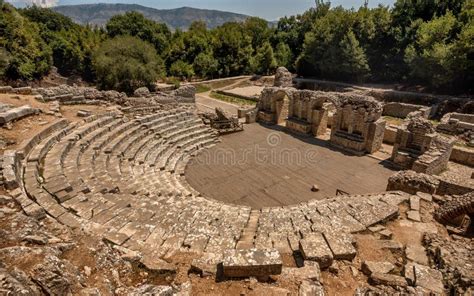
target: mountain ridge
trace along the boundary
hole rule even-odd
[[[96,4],[61,5],[50,8],[55,11],[69,17],[75,22],[83,25],[87,24],[100,26],[104,26],[111,17],[131,11],[139,12],[149,19],[167,24],[171,29],[186,29],[195,21],[201,20],[205,22],[209,28],[214,28],[228,22],[242,22],[251,16],[231,12],[216,10],[201,9],[184,6],[179,8],[171,9],[158,9],[144,6],[137,4],[128,4],[116,3],[112,4],[106,3],[99,3]]]

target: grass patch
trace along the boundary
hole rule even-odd
[[[390,116],[383,116],[387,123],[390,124],[398,126],[402,125],[404,121],[404,119]]]
[[[211,90],[211,87],[209,85],[203,84],[199,84],[201,85],[196,85],[196,93],[203,93],[207,92]]]
[[[467,142],[463,141],[459,140],[461,141],[454,142],[456,143],[454,145],[458,147],[470,149],[468,150],[474,150],[474,147],[468,146]]]
[[[251,100],[248,100],[236,97],[220,94],[213,91],[210,93],[210,97],[219,100],[234,104],[241,106],[249,106],[247,105],[255,106],[256,104],[256,102]]]

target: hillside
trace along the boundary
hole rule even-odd
[[[103,26],[113,16],[119,14],[123,14],[129,11],[136,11],[141,13],[146,17],[152,20],[165,23],[171,28],[187,29],[191,23],[198,20],[204,20],[209,28],[213,28],[228,22],[234,21],[239,22],[243,21],[250,16],[222,11],[198,9],[186,7],[166,10],[161,10],[134,4],[87,4],[85,5],[77,5],[57,6],[52,9],[69,17],[79,24],[89,24]]]

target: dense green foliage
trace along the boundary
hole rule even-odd
[[[154,84],[158,79],[164,75],[164,66],[162,61],[153,46],[137,38],[129,36],[118,36],[103,43],[93,56],[93,63],[96,73],[98,86],[105,89],[114,89],[132,94],[135,89],[145,86],[151,89],[154,89]]]
[[[11,79],[23,79],[28,80],[41,77],[48,72],[52,64],[51,57],[51,51],[44,40],[40,36],[40,30],[38,25],[21,16],[18,11],[8,4],[0,1],[0,47],[2,51],[0,58],[1,69],[5,76]]]
[[[272,27],[263,19],[252,17],[243,22],[229,22],[210,30],[204,22],[194,22],[186,31],[178,30],[171,32],[166,25],[155,22],[136,12],[132,12],[110,18],[104,29],[77,25],[68,18],[49,10],[33,7],[18,11],[0,0],[0,74],[9,79],[35,79],[45,75],[53,64],[63,75],[79,75],[88,80],[96,79],[102,87],[127,89],[134,85],[138,69],[156,69],[143,76],[169,75],[180,79],[213,78],[255,73],[265,75],[273,73],[277,66],[284,66],[302,76],[341,81],[358,82],[401,83],[411,85],[422,85],[446,92],[471,92],[474,84],[474,2],[469,0],[397,0],[393,7],[379,6],[375,8],[361,7],[357,9],[332,8],[328,2],[317,0],[315,7],[300,15],[281,18],[276,26]],[[135,39],[127,54],[133,52],[139,48],[147,50],[142,56],[130,60],[121,56],[116,58],[123,63],[110,66],[107,80],[97,57],[106,52],[118,52],[125,49],[117,41],[119,36],[132,36],[141,40],[139,45]],[[125,73],[132,76],[123,84],[113,80],[124,78]],[[119,65],[128,70],[121,72]],[[137,84],[150,84],[146,80]],[[158,55],[156,61],[149,58]],[[146,45],[150,44],[155,53]]]

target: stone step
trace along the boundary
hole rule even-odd
[[[260,215],[260,211],[258,210],[251,210],[250,215],[249,217],[246,225],[242,232],[242,233],[236,247],[238,249],[246,249],[254,247],[254,241],[256,236],[256,232],[258,228],[258,224]]]

